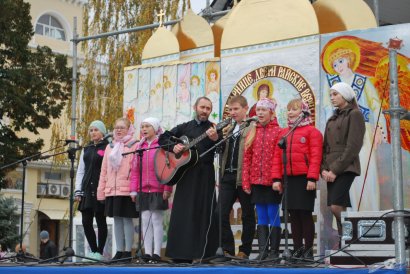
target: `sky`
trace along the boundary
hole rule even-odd
[[[206,0],[191,0],[191,9],[197,14],[203,9],[206,7]],[[212,1],[210,0],[210,4]]]

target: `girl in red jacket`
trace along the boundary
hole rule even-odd
[[[294,251],[293,257],[302,258],[313,260],[313,253],[312,249],[313,245],[315,229],[312,213],[316,196],[316,182],[319,178],[321,159],[322,161],[322,145],[323,141],[322,134],[313,126],[310,117],[306,117],[287,138],[287,153],[288,199],[287,199],[295,253]],[[295,121],[302,115],[302,112],[309,112],[309,108],[307,104],[300,99],[293,99],[287,104],[288,116],[288,127],[283,130],[279,138],[287,134],[294,125]],[[279,149],[276,150],[272,175],[274,182],[272,187],[274,191],[282,192],[283,161],[282,155],[283,151]],[[303,246],[303,239],[306,244]]]
[[[145,258],[148,259],[160,260],[163,235],[163,212],[168,209],[168,200],[172,191],[172,187],[160,184],[156,177],[154,167],[154,157],[156,149],[143,151],[142,170],[142,192],[136,204],[137,208],[139,206],[142,217],[142,233],[145,251]],[[141,133],[143,137],[138,145],[137,149],[148,149],[158,146],[158,135],[162,133],[159,119],[150,117],[143,120],[141,124]],[[140,169],[139,156],[135,154],[132,165],[131,176],[131,191],[130,196],[135,203],[136,198],[140,191]],[[154,241],[154,249],[152,244]]]
[[[258,217],[258,224],[257,228],[258,236],[259,254],[256,260],[273,259],[278,257],[281,232],[280,224],[279,207],[281,196],[278,192],[272,190],[272,180],[271,173],[273,162],[274,150],[276,149],[277,139],[281,129],[278,124],[275,114],[276,103],[270,99],[265,98],[258,101],[256,105],[256,113],[258,117],[258,121],[255,127],[251,129],[245,143],[245,150],[243,164],[242,181],[242,188],[247,194],[251,194],[251,202],[255,204]],[[268,239],[270,240],[270,252],[269,252]]]

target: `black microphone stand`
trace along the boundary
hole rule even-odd
[[[139,213],[138,238],[138,244],[135,258],[137,259],[141,259],[141,262],[143,262],[142,245],[142,223],[141,206],[142,184],[142,175],[143,167],[142,163],[143,159],[143,153],[150,150],[157,149],[170,146],[170,144],[166,144],[161,146],[151,147],[143,149],[137,149],[133,151],[124,153],[123,152],[122,156],[125,156],[129,154],[136,154],[138,155],[139,163],[139,185],[138,198],[138,202],[137,204]],[[113,263],[116,262],[126,261],[130,259],[131,258],[122,258],[111,262]],[[132,260],[135,257],[131,257]]]
[[[19,246],[19,250],[15,257],[19,260],[17,261],[25,261],[25,259],[36,260],[34,261],[39,261],[39,259],[28,256],[23,252],[23,248],[22,246],[24,235],[23,236],[24,222],[24,218],[25,196],[25,190],[26,172],[27,162],[33,160],[41,159],[41,155],[48,152],[53,150],[56,149],[64,147],[65,145],[54,148],[52,148],[46,151],[37,153],[31,156],[29,156],[15,162],[0,167],[0,170],[5,169],[7,168],[18,164],[21,163],[23,167],[22,174],[22,198],[21,202],[20,221],[20,225]],[[14,258],[14,257],[8,257],[4,259],[9,259]]]
[[[218,236],[218,247],[215,255],[211,257],[206,259],[206,261],[210,261],[216,263],[224,262],[236,257],[233,256],[229,257],[225,255],[222,245],[222,213],[221,196],[222,198],[221,183],[222,177],[221,175],[222,171],[221,172],[222,155],[223,149],[222,145],[228,141],[233,135],[238,134],[242,134],[245,128],[249,126],[252,121],[253,120],[244,121],[240,127],[238,132],[234,133],[233,131],[224,138],[219,141],[213,146],[198,156],[201,158],[207,154],[211,151],[215,149],[215,155],[218,156],[219,162],[217,166],[218,172],[217,170],[218,178],[214,181],[219,184],[218,211],[219,211],[218,218],[219,235]]]
[[[288,239],[289,235],[288,228],[288,206],[287,202],[288,194],[288,187],[287,164],[287,138],[290,134],[294,132],[297,127],[302,121],[306,116],[303,112],[295,122],[293,126],[281,139],[278,143],[278,146],[282,149],[283,173],[283,187],[284,193],[283,191],[284,198],[283,196],[284,208],[284,223],[285,227],[284,231],[285,235],[285,248],[282,254],[282,258],[286,261],[290,260],[292,256],[288,246]],[[283,263],[285,262],[280,262]]]
[[[63,247],[64,255],[59,256],[40,261],[40,263],[52,262],[61,258],[63,259],[59,261],[62,265],[68,257],[76,257],[89,260],[96,262],[102,262],[96,259],[78,255],[76,255],[72,247],[73,233],[73,210],[74,200],[73,196],[74,188],[74,164],[76,152],[90,146],[95,144],[91,144],[83,147],[81,146],[75,147],[71,144],[68,150],[53,154],[47,155],[40,158],[44,159],[66,153],[67,153],[70,160],[70,187],[69,210],[69,240],[68,247]],[[66,145],[69,144],[75,143],[75,140],[66,140]]]

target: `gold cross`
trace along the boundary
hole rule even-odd
[[[164,14],[163,9],[162,10],[161,8],[160,13],[157,14],[157,17],[159,17],[159,27],[162,27],[163,25],[163,16],[165,16],[165,12]]]

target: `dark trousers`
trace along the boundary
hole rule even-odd
[[[306,250],[312,248],[314,241],[315,227],[313,219],[312,212],[305,210],[289,210],[293,242],[295,251],[299,249],[303,246],[303,239],[305,242],[305,246],[304,244]]]
[[[231,180],[227,179],[225,175],[222,181],[219,196],[219,202],[221,203],[222,211],[221,217],[222,221],[222,248],[232,255],[235,255],[235,246],[234,239],[230,224],[230,213],[233,205],[238,198],[239,200],[242,211],[242,226],[243,226],[241,239],[242,243],[238,250],[243,252],[249,256],[252,248],[252,244],[255,232],[255,215],[254,206],[251,202],[251,195],[246,194],[243,190],[241,186],[236,186],[235,176],[230,176]],[[219,204],[218,209],[219,211]]]
[[[101,254],[103,254],[104,247],[106,242],[108,229],[107,228],[106,217],[103,211],[99,212],[95,212],[91,209],[87,209],[82,211],[82,222],[84,229],[84,233],[86,237],[92,252],[98,252]],[[93,219],[95,216],[98,229],[98,247],[97,244],[97,238],[94,230],[93,223]]]

